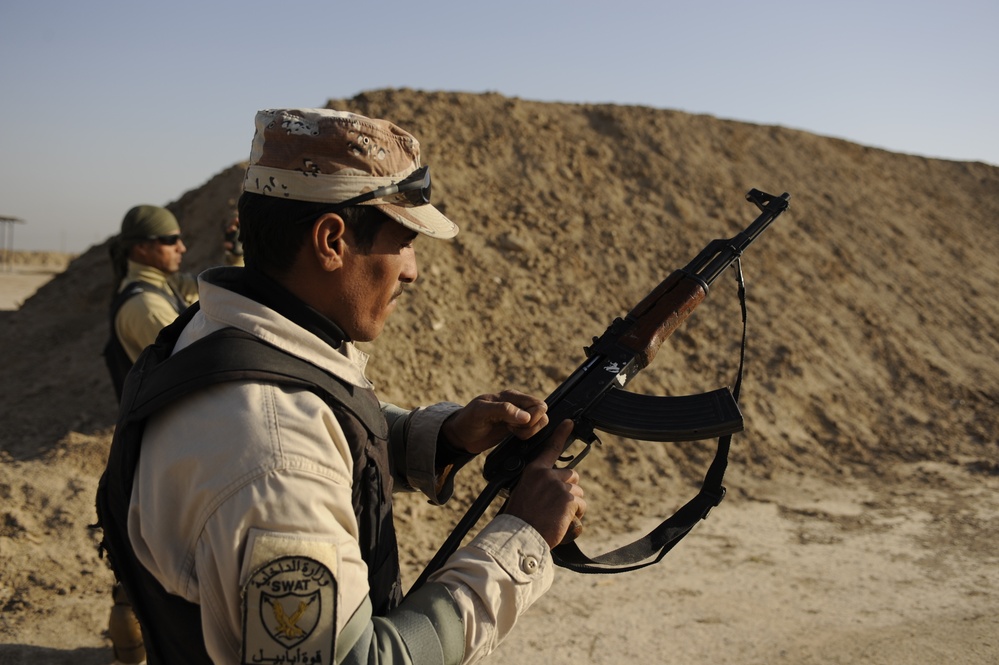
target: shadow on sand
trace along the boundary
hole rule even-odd
[[[109,647],[92,647],[69,650],[57,649],[31,645],[11,644],[0,644],[0,663],[7,665],[107,665],[113,661],[113,653]]]

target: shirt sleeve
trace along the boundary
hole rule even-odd
[[[440,433],[445,420],[462,406],[455,403],[443,402],[437,404],[408,411],[387,403],[382,403],[382,412],[389,424],[389,443],[394,479],[405,488],[422,492],[433,504],[440,505],[449,500],[453,493],[454,466],[443,468],[438,464]]]
[[[554,563],[548,545],[535,529],[519,518],[502,513],[485,526],[468,545],[458,550],[437,573],[431,576],[427,586],[439,584],[445,587],[454,599],[461,615],[465,633],[464,663],[473,663],[491,653],[511,631],[519,618],[550,588],[554,578]]]

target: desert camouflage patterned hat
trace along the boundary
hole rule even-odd
[[[269,196],[304,201],[336,204],[376,190],[398,184],[421,168],[419,143],[412,135],[386,120],[369,118],[352,113],[325,109],[272,109],[257,112],[255,122],[256,128],[243,185],[243,191]],[[450,238],[458,234],[457,226],[429,203],[414,204],[405,197],[394,193],[358,203],[364,205],[374,205],[397,222],[419,233],[438,238]]]

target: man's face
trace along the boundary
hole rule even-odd
[[[397,223],[389,221],[383,224],[374,240],[370,251],[361,253],[351,244],[352,238],[349,230],[345,235],[346,243],[343,265],[339,277],[343,288],[336,304],[338,315],[334,320],[340,325],[352,340],[363,342],[372,341],[380,334],[389,315],[395,308],[396,300],[402,293],[405,284],[414,283],[418,276],[418,271],[414,243],[417,233]]]
[[[187,250],[179,233],[159,239],[144,241],[135,246],[131,258],[140,263],[156,268],[165,273],[170,274],[177,273],[180,269],[183,255]],[[171,242],[176,238],[175,242]]]

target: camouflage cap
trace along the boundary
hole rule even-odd
[[[243,191],[274,197],[313,202],[338,203],[368,192],[400,182],[420,167],[420,146],[415,137],[388,121],[330,109],[272,109],[257,112],[255,122],[256,129],[243,185]],[[397,196],[366,201],[362,205],[373,205],[399,223],[419,233],[438,238],[450,238],[458,234],[457,226],[430,204],[414,205]]]

